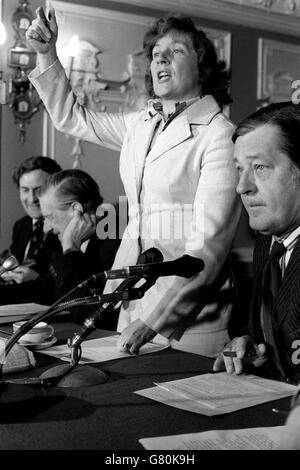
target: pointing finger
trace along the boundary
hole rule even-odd
[[[47,19],[45,15],[43,7],[38,7],[36,10],[36,14],[38,18],[42,19],[43,21],[47,21]]]

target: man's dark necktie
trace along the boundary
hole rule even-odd
[[[279,264],[279,260],[286,250],[285,246],[282,243],[274,242],[269,258],[263,270],[262,277],[262,310],[263,328],[266,342],[270,350],[270,354],[275,366],[284,378],[284,374],[279,356],[278,349],[274,336],[274,331],[276,331],[277,322],[276,313],[274,308],[281,282],[282,276],[281,270]]]
[[[41,220],[37,220],[39,221],[36,221],[33,228],[32,235],[28,251],[26,257],[26,259],[33,259],[35,260],[40,250],[43,240],[44,236],[43,227],[43,221]]]

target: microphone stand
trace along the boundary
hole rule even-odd
[[[20,338],[39,322],[68,308],[89,305],[101,305],[100,312],[98,308],[86,321],[88,324],[81,328],[80,332],[74,334],[73,338],[68,340],[68,345],[70,348],[70,363],[57,366],[46,371],[39,377],[30,377],[23,379],[10,379],[0,382],[0,404],[7,404],[26,401],[35,397],[36,393],[32,387],[50,386],[54,385],[64,387],[78,387],[94,385],[106,382],[109,378],[106,373],[94,367],[85,365],[81,366],[78,365],[81,355],[81,343],[91,332],[97,328],[97,321],[105,311],[113,309],[120,301],[128,300],[133,300],[141,298],[144,294],[156,281],[157,277],[136,276],[127,279],[122,282],[113,293],[75,299],[66,302],[62,302],[76,290],[88,284],[89,280],[94,280],[95,276],[92,277],[74,287],[74,288],[59,299],[46,310],[38,313],[19,328],[10,338],[5,345],[4,353],[1,355],[0,372],[0,380],[2,377],[2,370],[4,361],[10,351]],[[145,279],[145,283],[138,288],[132,287],[141,279]],[[69,373],[76,369],[73,374]],[[71,377],[65,377],[69,374]]]
[[[90,281],[105,277],[105,273],[101,273],[92,276],[74,287],[55,302],[45,311],[38,312],[35,316],[20,327],[9,339],[5,344],[4,350],[0,350],[0,405],[3,404],[7,405],[25,401],[33,398],[37,395],[32,388],[27,385],[36,386],[52,385],[54,381],[43,380],[37,377],[24,379],[14,379],[2,381],[3,365],[9,352],[19,339],[30,330],[39,322],[44,319],[61,311],[66,309],[66,304],[69,304],[69,302],[62,303],[65,299],[71,295],[77,290],[87,285]],[[95,304],[99,305],[99,300]]]
[[[129,301],[139,299],[143,297],[145,292],[156,282],[157,278],[143,276],[139,277],[135,276],[122,282],[112,294],[105,294],[98,296],[101,300],[100,307],[85,320],[84,324],[79,331],[74,333],[73,338],[68,338],[68,346],[70,349],[70,363],[57,366],[47,370],[40,376],[41,380],[51,382],[55,381],[56,386],[67,388],[72,387],[70,388],[98,385],[106,382],[110,377],[105,372],[92,366],[84,365],[79,365],[81,354],[81,344],[97,327],[97,322],[105,312],[113,311],[115,307],[120,301],[125,300]],[[142,278],[146,281],[138,288],[131,287],[138,282]],[[108,295],[113,300],[107,301]]]

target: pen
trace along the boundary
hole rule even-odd
[[[227,357],[237,357],[237,355],[236,351],[223,351],[223,353],[222,354]],[[257,355],[255,353],[247,352],[244,357],[245,358],[249,359],[253,359],[257,357]]]
[[[222,354],[227,357],[237,357],[237,355],[235,351],[223,351],[223,353]]]
[[[289,412],[289,410],[278,409],[276,408],[272,408],[272,411],[277,414],[285,416],[288,416]]]
[[[153,382],[153,384],[166,391],[170,392],[172,391],[168,388],[167,387],[155,382]]]

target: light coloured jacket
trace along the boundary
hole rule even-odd
[[[60,131],[109,148],[120,151],[120,173],[129,205],[129,222],[125,232],[112,269],[136,264],[139,254],[151,247],[156,247],[162,252],[165,261],[175,259],[185,254],[204,259],[205,269],[190,280],[177,276],[161,277],[152,288],[147,291],[143,298],[123,305],[120,315],[118,328],[119,332],[134,319],[140,318],[151,328],[167,338],[179,339],[186,328],[200,312],[205,303],[205,290],[214,281],[226,259],[236,230],[240,214],[240,203],[235,190],[237,183],[237,173],[232,159],[233,145],[231,138],[234,129],[232,124],[221,112],[214,98],[209,95],[193,103],[174,119],[157,138],[153,147],[148,154],[149,145],[157,122],[162,117],[154,111],[143,110],[129,113],[110,113],[89,111],[77,102],[61,65],[58,60],[42,73],[36,68],[29,76],[45,105],[56,128]],[[106,286],[106,292],[113,290],[121,281],[109,281]]]

